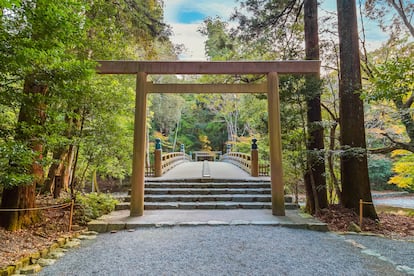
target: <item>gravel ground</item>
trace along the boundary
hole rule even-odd
[[[200,227],[143,228],[132,232],[122,231],[115,234],[101,234],[95,241],[83,241],[81,248],[71,250],[53,265],[44,269],[39,275],[404,275],[396,270],[393,265],[376,257],[361,253],[361,249],[345,241],[345,237],[334,234],[287,228],[262,226],[204,226]]]
[[[412,240],[411,242],[399,240],[395,240],[379,237],[372,236],[350,235],[345,235],[345,239],[352,240],[367,248],[362,250],[363,253],[373,255],[390,263],[396,267],[402,267],[400,268],[408,267],[411,275],[414,275],[414,243]]]
[[[394,206],[395,207],[409,208],[414,209],[414,196],[403,196],[401,197],[393,197],[375,198],[373,199],[374,203],[378,205]]]

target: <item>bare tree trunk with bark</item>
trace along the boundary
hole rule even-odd
[[[358,210],[360,198],[366,202],[372,202],[370,186],[368,174],[367,155],[365,136],[364,117],[363,103],[360,97],[360,92],[362,87],[361,80],[359,48],[357,23],[356,6],[355,0],[337,0],[338,20],[338,27],[340,51],[340,81],[339,85],[340,107],[340,131],[342,152],[341,160],[342,204],[347,208]],[[364,207],[364,216],[376,219],[378,218],[373,204],[366,204]]]
[[[306,145],[307,149],[307,168],[305,176],[305,185],[307,193],[308,211],[311,213],[319,212],[319,208],[326,208],[328,204],[327,195],[325,174],[324,149],[323,128],[321,125],[322,118],[321,111],[321,103],[320,98],[321,90],[319,80],[319,74],[306,77],[307,96],[306,94],[308,132]],[[319,60],[318,16],[317,7],[317,0],[304,0],[305,43],[306,59],[313,60]]]

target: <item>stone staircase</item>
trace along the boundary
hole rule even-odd
[[[198,182],[194,180],[190,182],[181,181],[177,182],[164,182],[153,181],[145,183],[145,210],[174,209],[271,209],[271,190],[269,181],[249,181],[213,180],[210,182],[204,182],[202,178]],[[130,196],[120,198],[121,202],[116,206],[116,210],[130,209]],[[293,203],[291,197],[285,197],[285,209],[292,209],[298,208],[298,205]]]

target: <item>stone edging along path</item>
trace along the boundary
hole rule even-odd
[[[21,275],[33,274],[39,272],[43,267],[48,266],[54,264],[57,259],[65,255],[65,253],[68,249],[78,247],[81,240],[86,240],[95,239],[98,233],[91,231],[84,231],[79,233],[74,233],[68,236],[65,236],[57,239],[53,244],[46,248],[37,252],[28,255],[15,262],[14,264],[0,269],[0,276]]]
[[[137,217],[130,217],[128,210],[115,211],[101,217],[88,223],[88,229],[100,233],[145,227],[181,227],[204,226],[224,226],[251,225],[276,226],[306,229],[320,231],[328,231],[327,224],[319,221],[308,215],[295,210],[286,210],[286,216],[282,217],[273,216],[270,210],[259,209],[255,210],[243,210],[236,209],[232,210],[165,210],[159,211],[147,210],[145,216]]]

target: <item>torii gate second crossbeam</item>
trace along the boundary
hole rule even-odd
[[[282,151],[280,117],[279,86],[278,74],[314,74],[320,72],[320,61],[305,60],[307,61],[231,61],[227,62],[187,61],[99,61],[98,74],[137,74],[134,131],[133,167],[131,182],[131,203],[130,216],[142,216],[144,211],[145,163],[146,111],[147,93],[267,93],[268,101],[268,109],[270,145],[272,214],[276,216],[285,216],[283,175],[282,164]],[[147,82],[147,74],[267,74],[267,84],[257,84],[253,85],[241,84],[235,85],[209,84],[153,84]]]

